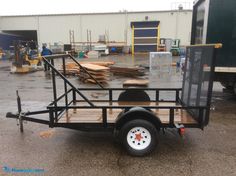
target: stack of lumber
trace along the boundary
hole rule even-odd
[[[67,62],[66,65],[66,75],[79,75],[80,73],[80,67],[74,62]],[[81,61],[83,62],[78,62],[82,65],[92,64],[94,65],[108,67],[115,64],[115,62],[111,61],[90,61],[92,62],[85,61]],[[63,73],[63,66],[61,66],[61,69],[58,70],[62,73]]]
[[[68,62],[65,64],[66,70],[66,75],[78,75],[80,72],[80,67],[74,62]],[[63,72],[63,66],[61,66],[61,69],[59,70],[62,74]]]
[[[134,87],[132,86],[137,87],[147,87],[149,83],[149,81],[148,80],[140,79],[133,79],[131,80],[127,80],[124,82],[123,83],[123,87]]]
[[[86,69],[86,71],[92,75],[94,79],[95,78],[99,83],[106,84],[109,80],[109,70],[111,70],[107,67],[93,64],[87,63],[83,63],[85,64],[81,64],[82,67]],[[96,81],[91,78],[85,71],[81,69],[80,72],[79,76],[82,81],[85,82],[96,83]]]
[[[82,62],[78,62],[81,64],[92,64],[102,66],[108,67],[115,64],[115,62],[111,61],[92,61],[90,62],[84,61]]]
[[[125,67],[111,66],[110,68],[110,72],[111,72],[115,75],[123,76],[132,77],[144,76],[145,75],[145,71],[144,68],[140,67]]]

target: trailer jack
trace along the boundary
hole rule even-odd
[[[17,99],[18,111],[19,115],[17,120],[18,120],[19,123],[18,123],[20,127],[20,132],[23,133],[23,121],[22,116],[25,115],[21,113],[22,111],[21,100],[19,95],[18,90],[16,91]]]
[[[22,114],[19,114],[19,116],[17,120],[17,126],[21,127],[20,128],[20,132],[23,133],[24,129],[23,127],[23,123]]]
[[[20,96],[19,95],[18,90],[16,91],[17,99],[18,113],[16,114],[14,114],[10,112],[7,113],[6,117],[9,118],[13,118],[17,120],[17,126],[21,127],[20,128],[20,132],[23,133],[24,129],[23,131],[23,118],[25,115],[25,113],[22,113],[22,109]]]

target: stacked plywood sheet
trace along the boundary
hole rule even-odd
[[[138,67],[125,67],[115,66],[111,66],[110,68],[110,72],[111,72],[115,75],[125,76],[130,77],[134,77],[141,76],[145,75],[145,71],[144,68]]]
[[[131,80],[127,80],[124,82],[123,83],[123,87],[133,87],[131,86],[140,87],[147,87],[149,83],[149,81],[148,80],[140,79],[133,79]]]
[[[81,68],[79,76],[81,80],[85,82],[96,83],[96,81],[90,77],[89,74],[94,78],[95,78],[98,82],[103,84],[108,82],[109,78],[109,70],[111,70],[107,67],[93,64],[87,63],[83,63],[85,64],[81,64],[82,67],[86,69],[86,71],[85,71],[82,69]],[[86,72],[87,71],[89,73],[88,75]]]
[[[84,61],[82,62],[78,62],[81,64],[90,64],[103,66],[108,67],[115,64],[115,62],[111,61],[92,61],[90,62]]]
[[[66,71],[66,75],[78,75],[80,72],[80,67],[74,62],[67,62],[65,65]],[[58,70],[62,73],[64,73],[63,70],[63,66],[60,67],[62,68]]]
[[[80,73],[80,67],[74,62],[67,62],[66,65],[66,74],[69,75],[79,75]],[[113,61],[92,61],[90,62],[84,61],[80,62],[79,63],[83,65],[91,64],[101,66],[108,67],[115,64],[114,63]],[[63,66],[61,66],[60,72],[63,73]]]

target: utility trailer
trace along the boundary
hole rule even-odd
[[[196,1],[193,7],[192,27],[191,40],[192,45],[198,44],[221,43],[224,45],[219,51],[216,57],[215,77],[214,78],[215,81],[219,81],[227,89],[232,89],[236,95],[236,33],[236,9],[235,11],[236,4],[236,0],[196,0]]]
[[[216,51],[221,45],[215,45],[210,45],[191,46],[187,47],[185,72],[183,78],[183,83],[182,88],[105,88],[85,69],[81,66],[75,58],[68,54],[47,56],[43,57],[44,62],[47,64],[51,71],[52,79],[54,101],[48,105],[46,110],[27,112],[23,112],[21,108],[21,103],[19,95],[17,95],[18,109],[18,114],[7,113],[7,118],[15,118],[19,120],[21,130],[23,133],[23,121],[29,121],[49,125],[50,128],[59,127],[87,131],[108,131],[113,132],[118,139],[122,142],[129,154],[136,156],[143,156],[153,151],[158,143],[158,133],[168,128],[175,128],[182,135],[184,132],[185,128],[197,128],[202,129],[209,123],[209,118],[212,90]],[[82,69],[101,87],[99,88],[78,88],[65,76],[66,70],[65,64],[67,60],[71,60],[77,64]],[[85,94],[93,91],[100,91],[107,92],[108,97],[97,100],[88,99]],[[56,76],[63,80],[64,84],[64,93],[61,95],[57,95],[58,88]],[[63,68],[63,73],[59,72],[54,65],[54,60],[62,60]],[[173,93],[174,97],[168,97],[168,100],[161,98],[164,91],[169,91]],[[48,120],[33,116],[43,114],[49,116]],[[114,95],[120,93],[117,99]]]

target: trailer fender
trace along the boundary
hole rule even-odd
[[[155,125],[155,126],[159,131],[162,124],[159,118],[151,111],[141,107],[133,107],[127,111],[123,111],[123,113],[119,115],[116,121],[116,128],[117,130],[121,129],[121,128],[126,122],[137,119],[141,119],[146,120],[150,122]]]

